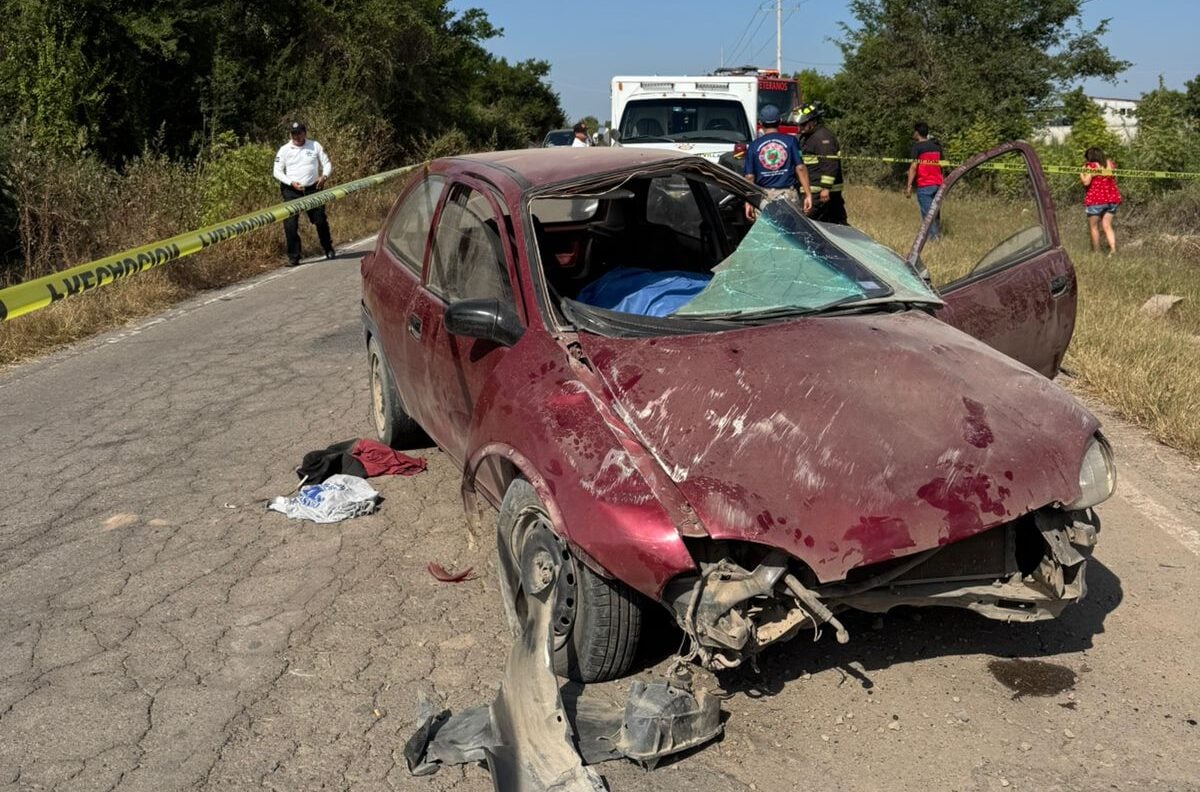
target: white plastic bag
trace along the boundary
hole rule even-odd
[[[302,486],[297,495],[292,497],[277,497],[267,507],[295,519],[305,519],[318,523],[330,523],[374,512],[378,501],[378,494],[363,478],[342,474],[335,474],[319,484]]]

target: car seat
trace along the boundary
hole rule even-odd
[[[553,290],[561,296],[573,297],[590,278],[590,270],[588,261],[589,241],[575,235],[569,236],[547,234],[543,225],[537,215],[531,217],[534,230],[534,235],[545,275]]]
[[[734,131],[733,123],[728,118],[720,117],[709,119],[705,126],[705,131]]]
[[[641,118],[636,122],[635,127],[638,136],[664,136],[664,131],[662,125],[657,119],[651,118]]]

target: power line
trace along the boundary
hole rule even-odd
[[[754,40],[762,29],[768,18],[768,14],[763,14],[758,25],[752,34],[747,38],[742,50],[743,53],[748,52],[748,48],[752,45]],[[737,58],[731,56],[731,62],[736,62]],[[750,58],[744,58],[744,60],[751,61],[755,59],[752,57]]]
[[[773,35],[765,39],[752,56],[747,59],[750,63],[757,64],[759,57],[765,49],[773,43],[774,37]],[[800,10],[800,4],[789,6],[787,15],[783,18],[781,27],[785,27],[798,10]],[[748,47],[752,45],[755,38],[759,33],[765,20],[771,15],[765,14],[758,27],[747,41],[746,46]],[[786,57],[781,60],[788,60]]]
[[[772,34],[768,36],[762,44],[750,59],[751,62],[757,64],[760,55],[766,48],[774,43],[775,37],[771,31]]]
[[[738,49],[754,21],[756,17],[764,12],[764,6],[760,4],[753,15],[749,19],[744,29],[731,50],[730,60],[733,61],[733,54]]]
[[[741,48],[730,54],[730,63],[736,63],[738,56],[736,53],[742,51],[752,43],[759,33],[769,16],[764,10],[763,6],[760,6],[756,12],[755,16],[758,17],[758,25],[745,41]]]

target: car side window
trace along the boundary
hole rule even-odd
[[[420,276],[422,269],[429,227],[444,183],[442,176],[430,175],[412,190],[397,209],[386,231],[386,243],[390,250],[410,269]]]
[[[500,229],[504,227],[494,213],[491,204],[483,194],[464,185],[456,185],[452,189],[435,231],[427,288],[448,303],[464,299],[495,298],[507,303],[513,302],[512,289],[504,256]]]

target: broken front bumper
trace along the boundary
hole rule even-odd
[[[1056,510],[1042,510],[947,548],[945,557],[933,556],[886,585],[837,598],[837,605],[872,612],[885,612],[898,605],[962,607],[996,620],[1025,622],[1056,618],[1067,605],[1086,596],[1086,553],[1098,540],[1099,521],[1093,511],[1064,513]],[[989,580],[969,571],[972,561],[977,564],[980,556],[994,558],[1002,563]]]
[[[828,623],[842,643],[849,636],[834,614],[846,608],[883,613],[899,605],[961,607],[1001,621],[1029,622],[1057,617],[1067,605],[1086,596],[1086,554],[1097,541],[1100,521],[1092,510],[1068,512],[1047,507],[953,544],[854,570],[844,582],[817,586],[808,572],[781,552],[737,543],[714,543],[701,549],[700,574],[675,580],[666,588],[665,599],[683,630],[690,636],[700,663],[713,670],[738,666],[771,644],[790,639],[806,628],[816,631]]]

